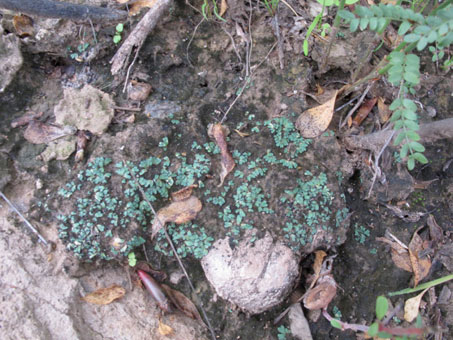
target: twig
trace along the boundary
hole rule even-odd
[[[343,122],[340,122],[340,128],[343,128],[345,124],[346,124],[348,120],[354,113],[359,107],[362,103],[366,95],[367,94],[374,83],[370,83],[367,87],[364,92],[360,98],[357,102],[355,106],[349,111]]]
[[[377,156],[375,156],[374,167],[374,173],[372,183],[370,187],[369,191],[365,199],[368,199],[371,195],[371,193],[378,175],[382,173],[379,167],[379,160],[383,152],[388,145],[392,139],[395,133],[395,130],[393,130],[392,133],[387,140],[379,152]]]
[[[201,310],[210,332],[213,340],[217,340],[215,333],[212,327],[203,306],[203,302],[199,299],[194,287],[188,274],[181,260],[171,239],[164,225],[160,219],[156,211],[151,203],[148,199],[143,189],[132,170],[130,168],[126,161],[123,161],[126,166],[131,174],[144,199],[148,204],[156,219],[164,233],[167,240],[170,245],[173,252],[184,274],[188,281],[190,287],[193,293],[197,298],[199,306]]]
[[[131,70],[133,65],[134,65],[137,58],[142,45],[138,46],[140,47],[137,47],[135,55],[133,60],[129,66],[127,70],[126,76],[125,78],[123,90],[122,92],[125,93],[126,91],[128,80],[130,73]]]
[[[197,30],[199,27],[205,20],[203,17],[201,20],[196,26],[194,30],[186,48],[186,54],[187,60],[189,64],[189,66],[194,67],[192,63],[191,62],[189,55],[189,49],[191,44],[193,40]]]
[[[240,63],[242,63],[242,59],[238,51],[233,37],[223,25],[222,24],[222,29],[229,37],[232,43],[233,47],[234,50],[238,58]]]
[[[350,100],[346,103],[335,109],[335,112],[337,112],[341,110],[345,107],[352,103],[353,102],[361,96],[360,94],[356,96]]]
[[[244,80],[244,83],[235,99],[234,99],[223,116],[220,122],[222,124],[225,120],[228,114],[237,101],[240,97],[244,91],[247,85],[253,78],[253,72],[252,75]],[[270,49],[265,58],[257,65],[253,67],[253,71],[260,67],[269,56],[277,44],[277,41]]]
[[[173,0],[161,0],[154,3],[154,4],[136,26],[109,62],[112,64],[111,69],[112,76],[118,74],[124,66],[125,62],[128,58],[133,48],[136,47],[140,49],[149,33],[157,24],[157,23],[166,10],[173,4]]]
[[[296,16],[297,17],[301,17],[301,15],[299,15],[287,1],[283,0],[280,1],[287,6]]]
[[[114,106],[113,108],[116,110],[128,111],[139,112],[143,109],[140,108],[128,107]]]
[[[32,226],[32,225],[22,214],[3,193],[4,192],[0,191],[0,196],[6,201],[13,211],[17,213],[22,219],[32,232],[36,234],[38,238],[43,244],[47,246],[49,244],[48,243],[44,237],[37,231],[37,229]]]

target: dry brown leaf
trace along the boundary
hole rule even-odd
[[[300,132],[303,137],[308,138],[314,138],[322,134],[328,127],[333,116],[335,103],[338,91],[335,91],[333,96],[325,103],[319,106],[310,109],[302,113],[298,118],[296,122],[296,127]]]
[[[116,0],[117,3],[123,4],[128,2],[131,0]]]
[[[23,37],[32,36],[34,33],[33,22],[31,18],[25,15],[15,15],[13,19],[13,24],[15,29],[18,36]]]
[[[418,295],[409,299],[405,302],[404,313],[404,318],[407,322],[411,323],[417,316],[419,312],[419,308],[421,301],[422,298],[425,293],[429,288],[427,288]]]
[[[433,215],[430,214],[427,219],[427,223],[429,227],[430,237],[434,244],[436,245],[440,243],[443,239],[444,238],[442,229],[437,223]]]
[[[217,186],[222,186],[225,179],[228,174],[233,170],[235,166],[235,162],[230,152],[229,152],[227,144],[225,139],[228,133],[226,128],[219,123],[208,126],[208,133],[209,136],[214,139],[221,152],[221,165],[220,184]]]
[[[228,8],[228,5],[226,0],[221,0],[221,3],[219,15],[222,16],[223,16]]]
[[[138,82],[133,80],[128,84],[127,88],[128,96],[129,99],[139,101],[143,101],[147,99],[152,89],[152,87],[150,84],[142,82]]]
[[[380,123],[382,124],[386,123],[389,119],[392,113],[387,104],[385,104],[385,99],[382,97],[378,97],[377,102],[378,108],[378,112]]]
[[[54,140],[65,136],[74,134],[77,130],[74,128],[69,126],[61,127],[46,124],[41,122],[35,121],[31,121],[28,126],[24,133],[24,138],[31,143],[36,144],[46,144]]]
[[[173,202],[169,205],[163,208],[158,211],[156,216],[152,225],[152,233],[151,238],[153,238],[167,222],[172,222],[178,224],[186,223],[190,221],[195,218],[197,214],[202,208],[202,203],[196,196],[192,196],[182,201]]]
[[[337,285],[334,279],[331,275],[325,275],[319,279],[317,285],[313,288],[308,291],[305,296],[303,301],[306,308],[311,310],[322,309],[327,307],[336,294]]]
[[[130,5],[129,14],[130,16],[134,16],[140,13],[141,10],[146,7],[150,8],[153,7],[157,0],[138,0],[134,2],[133,2],[131,6]]]
[[[183,294],[179,291],[175,290],[164,284],[162,284],[161,287],[162,289],[176,307],[187,316],[197,320],[202,321],[201,317],[194,303]]]
[[[325,90],[321,85],[318,84],[320,83],[316,83],[317,93],[316,95],[319,96],[323,94],[324,94]]]
[[[377,98],[373,98],[368,100],[363,103],[355,116],[353,120],[353,124],[356,126],[360,126],[361,124],[366,118],[369,114],[375,105],[377,101]]]
[[[175,202],[180,201],[182,201],[188,198],[192,195],[193,188],[195,188],[199,186],[195,184],[193,184],[191,185],[186,187],[180,190],[173,193],[171,193],[172,200]]]
[[[428,274],[431,267],[431,260],[427,257],[423,258],[419,258],[418,254],[425,249],[422,238],[415,232],[409,245],[409,255],[413,273],[414,273],[414,287],[416,287],[420,281],[424,279]]]
[[[158,330],[160,334],[160,335],[165,336],[173,335],[174,334],[174,330],[169,326],[165,324],[160,320],[159,321]]]
[[[406,271],[411,272],[412,272],[412,267],[407,247],[402,245],[402,243],[395,242],[388,239],[387,238],[379,237],[380,238],[376,238],[376,240],[387,243],[392,247],[391,252],[392,260],[397,267]]]
[[[315,285],[319,277],[321,271],[324,258],[327,256],[327,252],[326,254],[323,250],[319,250],[315,252],[315,259],[313,264],[314,278],[310,285],[309,290]]]
[[[124,288],[118,285],[112,285],[111,287],[99,289],[81,298],[85,301],[89,303],[101,305],[106,305],[124,296],[126,292]]]
[[[14,119],[11,123],[11,127],[14,128],[21,126],[23,126],[29,124],[30,122],[39,118],[43,115],[43,111],[42,111],[38,113],[30,112],[25,114],[18,118]]]

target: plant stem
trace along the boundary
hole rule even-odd
[[[448,281],[453,280],[453,274],[450,274],[445,276],[425,283],[421,284],[414,288],[409,288],[394,292],[388,293],[389,296],[393,296],[398,295],[413,293],[419,291],[444,283]]]

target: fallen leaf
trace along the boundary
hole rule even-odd
[[[310,109],[302,113],[298,118],[296,122],[296,127],[300,132],[303,137],[308,138],[314,138],[322,134],[328,127],[333,116],[335,103],[338,91],[335,91],[333,97],[325,103],[319,106]]]
[[[411,323],[417,316],[419,312],[419,308],[421,301],[422,298],[425,293],[429,288],[426,289],[416,296],[409,299],[405,302],[404,313],[404,318],[407,322]]]
[[[377,101],[377,98],[373,98],[368,100],[363,103],[355,116],[353,120],[353,124],[356,126],[360,126],[363,121],[364,121],[371,111],[375,105]]]
[[[171,194],[172,200],[175,202],[184,200],[188,198],[192,195],[193,188],[199,187],[197,186],[199,185],[193,184],[191,185],[186,187],[176,192],[172,193]]]
[[[195,218],[197,214],[202,208],[202,203],[198,198],[194,196],[190,196],[190,197],[182,201],[173,202],[169,205],[163,208],[158,211],[156,216],[152,225],[152,233],[151,238],[153,239],[163,226],[168,222],[172,222],[178,224],[186,223],[190,221]]]
[[[15,29],[18,36],[23,37],[32,36],[34,33],[33,22],[31,18],[25,15],[15,15],[13,19],[13,24]]]
[[[36,144],[46,144],[56,139],[60,138],[64,136],[71,135],[75,133],[76,129],[70,126],[59,127],[57,126],[51,125],[36,121],[31,121],[28,126],[24,133],[24,138],[31,143]]]
[[[21,126],[23,126],[29,124],[30,122],[39,118],[43,115],[43,112],[42,111],[38,113],[32,113],[34,112],[28,113],[27,113],[18,118],[14,119],[11,123],[11,127],[14,128]]]
[[[334,297],[336,296],[336,291],[337,287],[336,283],[334,279],[331,275],[325,275],[319,279],[316,286],[308,291],[303,299],[304,305],[307,309],[313,310],[326,308]]]
[[[310,290],[316,283],[318,279],[321,272],[322,267],[324,258],[327,256],[327,253],[322,250],[319,250],[315,252],[315,259],[313,265],[314,276],[313,281],[312,281],[308,290]]]
[[[85,301],[89,303],[101,305],[106,305],[124,296],[126,292],[124,288],[118,285],[112,285],[111,287],[99,289],[81,298]]]
[[[418,254],[425,249],[422,238],[415,232],[409,245],[409,256],[412,267],[412,270],[414,274],[414,287],[416,287],[420,281],[424,279],[428,274],[431,267],[431,262],[428,257],[420,258]]]
[[[212,139],[213,137],[221,152],[221,165],[220,184],[217,186],[222,186],[225,179],[228,174],[234,169],[235,165],[234,159],[231,154],[228,150],[228,147],[225,139],[227,134],[227,129],[219,123],[213,124],[208,127],[208,134]]]
[[[147,99],[153,87],[149,84],[132,80],[128,85],[127,88],[128,97],[130,100],[143,101]]]
[[[221,3],[219,15],[222,16],[223,16],[223,15],[226,11],[228,9],[228,5],[226,0],[221,0]]]
[[[381,125],[382,124],[386,123],[389,119],[392,113],[387,104],[385,104],[385,99],[382,97],[378,97],[377,101],[378,109],[378,114]]]
[[[317,93],[316,95],[319,96],[323,94],[324,94],[325,90],[324,89],[321,85],[318,84],[320,83],[316,83]]]
[[[290,328],[293,337],[300,340],[313,340],[311,333],[309,325],[307,320],[304,314],[300,303],[296,303],[298,304],[293,304],[290,308],[288,318],[289,318]]]
[[[150,8],[153,7],[157,0],[138,0],[134,2],[133,2],[129,9],[129,16],[134,16],[140,13],[141,10],[146,7]]]
[[[391,246],[391,254],[392,260],[397,267],[406,271],[412,272],[412,266],[410,260],[408,251],[408,247],[401,243],[395,242],[383,237],[379,237],[375,239],[388,244]]]
[[[166,336],[174,334],[174,333],[173,329],[169,326],[165,324],[159,320],[159,323],[158,330],[161,336]]]
[[[438,225],[433,215],[430,214],[427,219],[427,223],[429,228],[430,236],[431,239],[435,245],[435,246],[440,243],[443,239],[443,232],[442,228]]]
[[[187,316],[197,320],[202,321],[201,317],[194,303],[183,294],[179,291],[175,290],[164,284],[162,284],[161,287],[162,289],[176,307]]]

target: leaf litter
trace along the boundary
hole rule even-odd
[[[219,187],[222,186],[225,179],[229,173],[233,170],[235,166],[235,162],[231,154],[228,149],[226,141],[226,137],[229,133],[228,129],[219,123],[213,124],[208,127],[208,135],[214,139],[221,152],[221,165],[220,182]]]
[[[113,285],[106,288],[101,288],[97,290],[82,297],[83,300],[87,302],[92,304],[105,305],[109,304],[116,300],[121,298],[125,295],[126,291],[124,288],[118,285]]]

